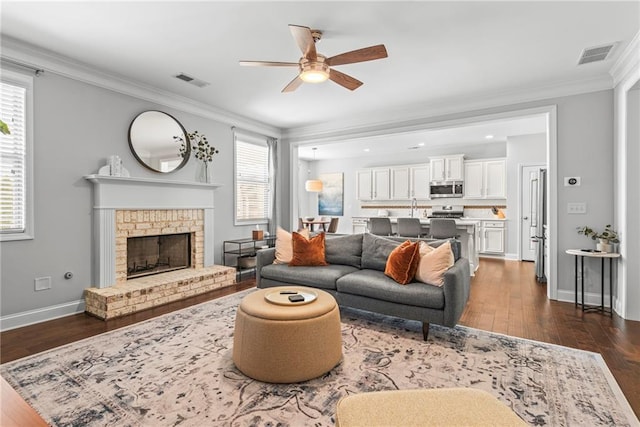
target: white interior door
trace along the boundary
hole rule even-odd
[[[523,166],[521,180],[521,224],[521,259],[524,261],[534,261],[536,254],[536,244],[532,239],[536,234],[536,226],[538,191],[539,170],[544,165],[535,165],[533,166]]]

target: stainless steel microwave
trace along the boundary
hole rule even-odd
[[[430,182],[430,198],[448,198],[463,197],[463,181],[449,181],[447,182]]]

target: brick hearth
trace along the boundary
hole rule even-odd
[[[88,288],[85,293],[86,311],[95,316],[105,320],[110,319],[189,297],[234,284],[236,273],[234,268],[216,265],[209,267],[194,269],[185,269],[132,279],[106,288]]]

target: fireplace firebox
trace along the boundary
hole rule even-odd
[[[127,238],[127,279],[155,274],[175,270],[189,268],[191,267],[191,233],[182,233],[178,234],[172,234],[132,237]]]

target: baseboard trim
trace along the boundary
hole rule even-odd
[[[69,302],[38,309],[22,312],[0,317],[0,331],[5,331],[34,324],[67,316],[85,311],[85,300],[77,300]]]
[[[557,301],[575,303],[575,296],[574,291],[564,290],[558,289],[557,296]],[[585,304],[589,305],[600,306],[601,302],[601,293],[595,293],[585,292]],[[608,308],[610,299],[608,294],[605,294],[604,303],[605,308]],[[580,293],[578,293],[578,298],[580,303]],[[615,309],[615,303],[614,306]]]

